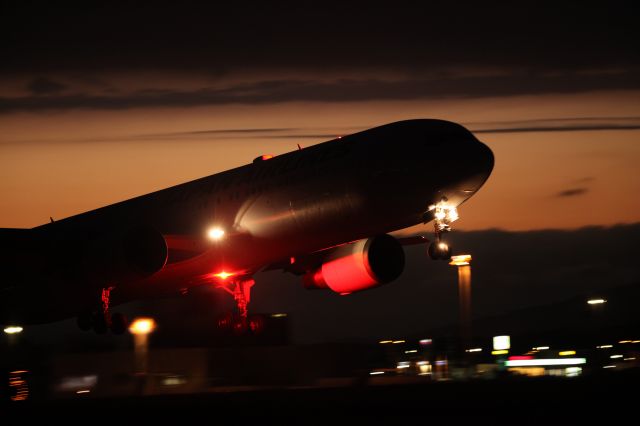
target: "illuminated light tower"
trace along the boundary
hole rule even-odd
[[[154,320],[151,318],[136,318],[131,324],[129,328],[130,333],[134,335],[134,346],[136,366],[136,373],[146,374],[148,370],[148,335],[154,330],[156,325]]]
[[[471,326],[471,270],[470,263],[472,258],[470,254],[451,256],[450,265],[458,267],[458,284],[459,306],[460,335],[463,351],[471,347],[471,337],[472,333]]]

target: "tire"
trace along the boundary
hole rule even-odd
[[[264,330],[266,323],[264,317],[261,315],[254,315],[248,318],[248,328],[251,333],[255,335],[261,334]]]
[[[127,329],[128,325],[128,321],[125,315],[121,313],[114,313],[111,317],[111,330],[113,334],[120,335],[124,333]]]
[[[94,331],[98,334],[104,334],[108,331],[108,326],[107,319],[105,315],[101,313],[96,313],[93,317],[93,327]]]

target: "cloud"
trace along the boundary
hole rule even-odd
[[[467,125],[475,134],[510,133],[554,132],[594,131],[615,130],[635,130],[640,129],[640,117],[569,117],[563,118],[524,120],[500,122],[472,123],[467,123]]]
[[[589,190],[588,188],[581,187],[579,188],[573,188],[561,191],[556,194],[556,197],[572,197],[586,194]]]
[[[538,95],[548,93],[577,93],[593,90],[609,90],[640,89],[640,73],[630,69],[614,78],[600,78],[591,74],[569,73],[551,75],[513,70],[502,75],[489,74],[416,76],[393,80],[378,78],[340,78],[328,81],[318,79],[260,80],[220,87],[204,87],[186,90],[148,89],[116,92],[105,94],[76,93],[54,95],[64,87],[49,80],[39,82],[39,94],[46,93],[52,96],[0,97],[0,113],[9,113],[19,111],[38,112],[80,109],[123,110],[135,108],[182,108],[236,104],[251,105],[276,104],[286,102],[351,102],[433,100],[451,98],[474,98],[525,95]],[[508,131],[530,131],[530,127],[519,127]],[[505,129],[484,129],[484,132],[505,132]]]
[[[65,90],[67,86],[44,77],[37,77],[29,82],[27,88],[32,94],[37,95],[46,95],[55,94]]]

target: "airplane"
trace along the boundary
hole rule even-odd
[[[304,286],[311,289],[326,289],[344,295],[390,283],[401,275],[405,263],[403,245],[430,242],[424,237],[395,238],[388,233],[433,221],[435,237],[426,251],[432,259],[450,259],[451,249],[441,237],[458,217],[457,208],[481,188],[493,170],[494,153],[462,125],[442,120],[414,119],[387,124],[277,156],[262,155],[246,165],[84,213],[29,229],[0,229],[0,267],[4,275],[0,285],[0,324],[37,324],[75,317],[81,329],[122,334],[128,325],[124,315],[110,311],[112,306],[140,299],[180,295],[197,286],[212,285],[229,293],[235,300],[237,312],[220,323],[242,334],[262,328],[259,316],[249,315],[248,306],[256,272],[278,269],[301,276]]]

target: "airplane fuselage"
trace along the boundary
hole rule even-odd
[[[75,266],[94,241],[105,240],[139,226],[151,227],[163,234],[169,247],[169,260],[165,267],[150,276],[113,283],[115,300],[124,302],[144,297],[176,294],[179,290],[207,283],[213,273],[221,272],[248,277],[268,266],[344,243],[398,230],[430,220],[429,206],[444,200],[457,207],[477,191],[488,177],[493,167],[493,156],[490,150],[461,125],[437,120],[409,120],[386,125],[264,160],[85,213],[32,229],[29,238],[39,246],[30,254],[32,267],[29,271],[16,271],[2,287],[3,298],[28,303],[1,304],[2,320],[39,321],[73,315],[95,302],[90,294],[110,284],[101,276],[88,276]],[[207,231],[213,227],[224,230],[225,237],[217,242],[207,239]],[[58,305],[56,310],[47,309],[54,304]]]

